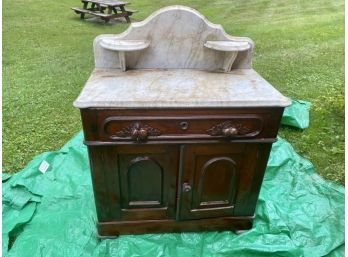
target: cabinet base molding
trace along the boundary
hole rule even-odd
[[[240,231],[248,230],[252,228],[254,216],[250,216],[246,217],[229,217],[217,218],[194,220],[177,221],[175,220],[158,220],[136,221],[128,221],[98,222],[97,227],[98,231],[98,235],[101,239],[115,237],[115,235],[133,234],[156,233],[186,232],[205,231],[217,231],[230,230],[235,232]]]

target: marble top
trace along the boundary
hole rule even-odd
[[[74,103],[74,106],[78,108],[100,107],[129,108],[160,108],[167,107],[172,108],[203,107],[248,107],[279,106],[284,107],[290,105],[290,100],[282,95],[255,71],[252,69],[235,69],[229,72],[214,72],[191,69],[152,69],[130,70],[123,72],[118,69],[95,69],[92,73],[81,93]]]

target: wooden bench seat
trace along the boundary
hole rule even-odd
[[[130,9],[126,8],[125,11],[129,13],[129,15],[133,15],[131,14],[136,13],[138,12],[138,10]]]
[[[97,13],[90,10],[77,7],[70,8],[73,10],[78,14],[85,13],[85,14],[89,14],[103,18],[110,18],[114,15],[113,14]]]

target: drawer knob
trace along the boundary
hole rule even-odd
[[[132,131],[131,136],[133,140],[138,141],[142,141],[146,140],[148,136],[148,132],[146,128],[134,128]]]
[[[182,188],[183,192],[190,192],[191,190],[191,185],[190,187],[189,183],[183,183],[183,187]]]
[[[224,136],[230,137],[231,136],[237,135],[238,133],[238,132],[237,128],[233,127],[227,127],[229,128],[224,128],[222,131]]]
[[[157,136],[161,135],[161,131],[148,125],[144,124],[140,122],[136,122],[127,127],[123,128],[122,130],[115,133],[117,137],[129,137],[136,142],[145,141],[147,140],[149,136]]]
[[[137,140],[139,132],[140,131],[136,128],[135,128],[131,131],[131,135],[132,139]]]
[[[241,137],[246,135],[250,135],[252,132],[255,135],[259,134],[261,130],[257,128],[257,130],[253,128],[253,124],[247,124],[245,121],[245,124],[241,122],[229,121],[225,121],[214,126],[207,130],[207,133],[211,136],[235,137]]]
[[[139,133],[139,138],[142,140],[146,140],[148,136],[148,132],[147,129],[143,128],[142,128],[138,130],[140,131],[139,132],[138,135]]]

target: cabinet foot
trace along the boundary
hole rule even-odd
[[[118,235],[108,235],[104,236],[99,234],[100,233],[97,233],[97,237],[99,240],[110,239],[116,239],[120,236]]]
[[[232,232],[233,232],[237,235],[243,234],[244,233],[248,231],[249,230],[232,230]]]

